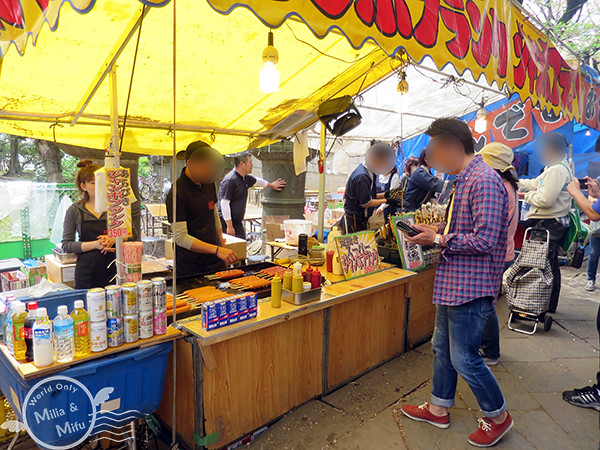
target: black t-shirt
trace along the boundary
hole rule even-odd
[[[186,222],[189,235],[204,242],[215,245],[221,245],[215,221],[215,214],[214,210],[217,205],[217,196],[215,184],[196,185],[185,173],[185,167],[177,181],[177,212],[173,215],[172,204],[172,188],[168,193],[166,201],[167,214],[169,222]],[[205,254],[193,252],[182,247],[176,245],[177,275],[187,275],[208,272],[225,267],[224,263],[214,254]]]
[[[374,179],[374,175],[361,163],[351,174],[347,182],[345,192],[345,201],[344,205],[345,213],[350,215],[367,217],[372,214],[373,208],[366,209],[361,206],[368,203],[377,196],[376,189],[376,183]]]
[[[224,199],[230,201],[231,216],[233,222],[242,222],[244,218],[246,209],[248,189],[256,184],[257,179],[251,175],[242,176],[237,170],[233,169],[222,180],[219,191],[219,202]],[[219,213],[222,218],[222,208],[219,208]]]

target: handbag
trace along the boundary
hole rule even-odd
[[[577,244],[585,246],[591,233],[591,228],[581,220],[579,209],[573,201],[573,208],[569,211],[570,223],[569,227],[566,232],[561,241],[561,248],[567,253],[572,250],[572,247]]]

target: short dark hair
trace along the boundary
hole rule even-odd
[[[420,159],[414,156],[408,158],[405,164],[404,169],[404,173],[409,174],[411,169],[415,167],[419,167],[420,163]]]
[[[234,163],[235,167],[237,167],[242,163],[247,162],[248,160],[251,156],[250,152],[246,151],[245,152],[241,152],[236,154],[234,157]]]
[[[426,158],[426,148],[424,148],[421,153],[418,162],[419,160],[419,166],[427,166],[428,164]]]
[[[381,141],[377,141],[373,140],[374,143],[368,148],[367,153],[378,159],[386,158],[391,157],[396,154],[391,146]]]
[[[474,154],[474,140],[470,129],[466,123],[460,119],[448,117],[437,119],[430,125],[426,131],[426,134],[431,137],[440,137],[443,139],[449,138],[460,141],[466,154]]]

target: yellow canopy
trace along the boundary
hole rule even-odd
[[[259,72],[262,67],[262,52],[267,43],[267,29],[249,11],[239,10],[228,16],[219,15],[204,1],[177,0],[177,141],[182,148],[195,139],[215,140],[213,145],[225,154],[286,136],[316,121],[314,111],[320,102],[335,95],[354,94],[390,73],[397,65],[380,48],[370,44],[357,51],[349,46],[343,36],[331,35],[319,41],[302,23],[292,21],[275,32],[275,47],[279,50],[280,91],[266,96],[259,89]],[[83,15],[67,7],[61,9],[59,28],[53,33],[43,31],[35,46],[27,48],[23,58],[11,51],[4,59],[0,81],[0,132],[102,149],[110,143],[110,101],[108,76],[101,84],[74,127],[70,125],[91,91],[98,73],[109,56],[141,17],[143,5],[137,1],[104,0],[95,4],[87,0],[91,11]],[[147,8],[145,12],[122,151],[166,155],[172,153],[172,4],[159,8]],[[124,114],[137,34],[133,37],[117,61],[119,113]]]

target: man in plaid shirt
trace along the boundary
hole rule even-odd
[[[422,233],[412,238],[408,238],[410,242],[423,245],[438,245],[443,249],[436,274],[433,301],[436,306],[436,322],[432,343],[434,354],[432,393],[430,402],[420,406],[404,405],[401,410],[407,417],[442,428],[449,427],[448,409],[454,405],[458,373],[462,376],[473,392],[484,415],[479,421],[479,428],[467,439],[473,446],[486,447],[495,445],[513,426],[512,418],[506,410],[506,403],[497,382],[479,352],[487,316],[495,313],[493,305],[500,287],[506,249],[508,222],[508,194],[499,175],[474,154],[474,142],[469,127],[459,119],[444,118],[434,121],[426,132],[432,138],[427,148],[427,158],[433,168],[449,175],[457,175],[447,214],[447,223],[430,226],[415,226]]]

